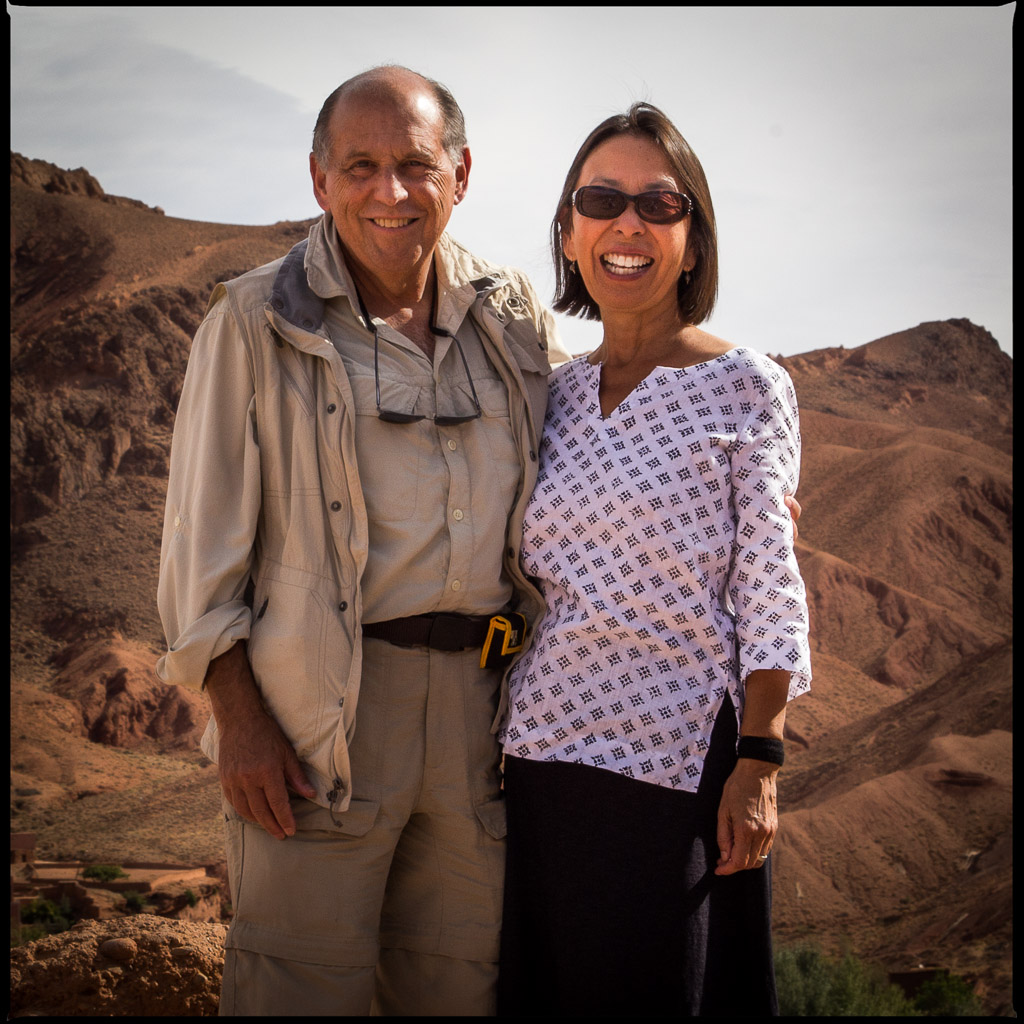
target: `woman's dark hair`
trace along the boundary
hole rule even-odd
[[[572,210],[571,199],[585,161],[600,144],[618,135],[632,135],[650,139],[663,150],[680,182],[680,188],[693,200],[688,243],[697,260],[687,282],[686,275],[681,275],[678,286],[678,305],[683,323],[698,324],[709,318],[717,299],[718,283],[717,233],[710,193],[702,166],[686,141],[669,119],[660,109],[646,102],[632,104],[627,113],[612,116],[595,128],[580,148],[568,172],[551,229],[552,254],[555,272],[554,310],[600,321],[600,310],[587,290],[579,273],[570,272],[570,262],[563,252],[562,239],[571,221]]]

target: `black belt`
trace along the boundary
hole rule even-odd
[[[362,625],[364,637],[383,640],[399,646],[412,647],[420,646],[450,652],[472,649],[481,649],[480,667],[504,669],[524,647],[527,627],[527,621],[521,613],[504,611],[490,616],[474,616],[451,613],[434,613]]]
[[[492,616],[472,616],[453,613],[432,613],[422,615],[362,625],[364,636],[383,640],[399,646],[422,646],[443,651],[455,651],[483,647],[488,636]]]

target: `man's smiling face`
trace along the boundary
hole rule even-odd
[[[330,120],[331,153],[325,168],[310,158],[315,194],[320,207],[331,212],[351,269],[357,280],[367,275],[379,281],[393,280],[429,266],[433,251],[449,220],[453,208],[465,195],[469,169],[468,148],[457,165],[442,146],[443,117],[427,84],[413,80],[402,92],[392,90],[388,95],[359,92],[339,98]]]

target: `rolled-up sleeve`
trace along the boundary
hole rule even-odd
[[[244,599],[250,575],[261,500],[260,464],[253,369],[240,320],[223,293],[200,326],[193,343],[177,413],[172,444],[158,589],[158,606],[169,650],[157,663],[157,674],[166,682],[202,688],[209,662],[249,635],[251,612]]]
[[[751,408],[737,435],[731,454],[736,541],[728,592],[736,614],[740,679],[761,668],[790,671],[789,699],[809,690],[811,677],[806,593],[795,555],[793,523],[783,498],[796,492],[799,478],[800,452],[799,418],[795,392],[787,371],[771,363],[772,369],[753,375]]]

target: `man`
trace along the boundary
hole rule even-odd
[[[158,600],[170,648],[157,667],[163,680],[206,688],[214,712],[202,748],[220,766],[234,917],[228,937],[220,1013],[227,1015],[492,1015],[501,911],[504,816],[493,722],[500,709],[501,674],[543,608],[543,598],[518,567],[522,514],[535,480],[554,326],[523,274],[478,260],[444,233],[452,210],[465,197],[472,160],[457,103],[443,87],[404,68],[385,67],[357,75],[328,97],[317,124],[309,169],[323,217],[285,258],[217,287],[193,346],[174,431]]]

